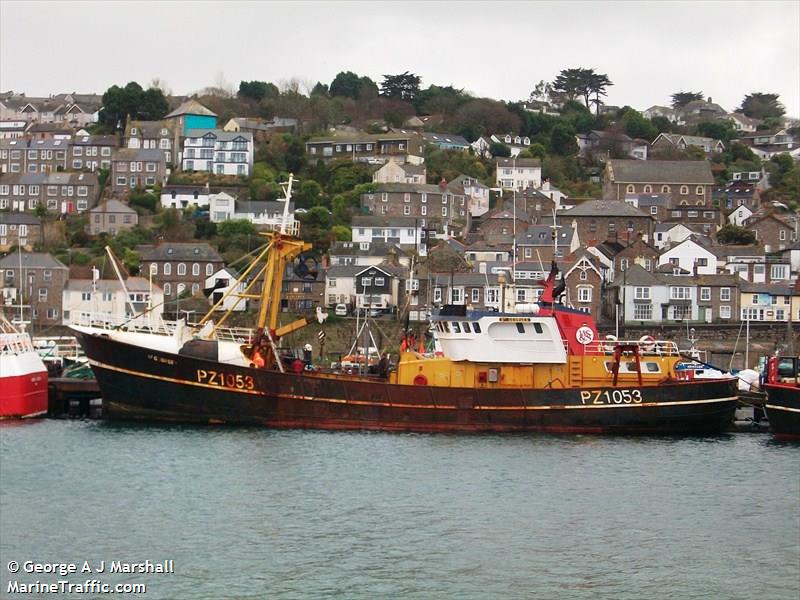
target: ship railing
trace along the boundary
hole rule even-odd
[[[216,339],[224,341],[233,341],[242,344],[252,342],[255,334],[254,330],[247,328],[221,328],[216,329]]]
[[[144,333],[156,333],[164,335],[172,335],[175,329],[175,324],[167,322],[156,316],[149,318],[145,315],[134,318],[113,316],[107,313],[80,313],[71,315],[69,324],[108,330],[121,330]]]
[[[78,342],[77,338],[68,336],[59,336],[55,337],[42,337],[33,339],[33,345],[36,351],[44,358],[79,358],[82,354],[82,350]]]
[[[638,339],[634,340],[598,340],[586,344],[586,354],[612,355],[617,346],[637,346],[639,350],[640,355],[661,356],[679,356],[680,354],[676,343],[671,341],[648,339]]]
[[[0,333],[0,355],[7,356],[16,355],[35,351],[28,335],[17,333]]]

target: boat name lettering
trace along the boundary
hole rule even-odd
[[[500,317],[499,320],[501,322],[522,323],[531,322],[531,318],[519,317]]]
[[[196,372],[198,382],[213,385],[235,389],[254,390],[254,381],[252,376],[239,374],[225,373],[221,371],[197,369]]]
[[[147,357],[148,359],[159,363],[171,365],[175,366],[176,360],[151,354],[148,354]]]
[[[598,405],[609,404],[639,404],[643,401],[640,389],[616,389],[614,390],[585,390],[580,392],[581,403]]]

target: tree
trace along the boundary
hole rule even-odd
[[[321,193],[323,192],[320,184],[313,180],[308,180],[300,182],[299,190],[295,198],[295,205],[299,208],[304,208],[306,209],[323,204]]]
[[[114,131],[120,130],[124,131],[128,118],[139,120],[160,120],[169,110],[169,105],[161,90],[156,88],[145,90],[136,82],[129,82],[125,87],[111,86],[104,94],[102,100],[103,107],[99,114],[99,122]]]
[[[545,104],[550,102],[551,98],[551,84],[541,79],[531,92],[529,98],[530,102],[537,102]]]
[[[779,101],[779,95],[772,93],[761,93],[755,92],[745,96],[741,106],[738,110],[749,117],[757,119],[776,119],[782,117],[785,113],[785,108]]]
[[[356,100],[365,92],[369,90],[373,90],[377,91],[377,85],[367,76],[359,77],[355,72],[347,71],[338,73],[332,82],[329,87],[329,93],[331,97],[347,97]]]
[[[252,99],[250,100],[260,101],[268,97],[277,97],[279,93],[278,87],[271,83],[260,81],[241,81],[239,86],[238,95],[241,98]]]
[[[578,150],[574,129],[567,123],[559,123],[552,129],[550,144],[552,152],[559,155],[570,156],[577,154]]]
[[[590,72],[586,75],[587,79],[587,84],[589,95],[594,94],[594,99],[590,100],[587,99],[587,108],[589,103],[590,102],[595,104],[596,110],[598,116],[600,107],[603,103],[600,98],[602,96],[606,96],[606,88],[613,85],[613,84],[606,74],[594,73],[593,69],[590,69]]]
[[[408,102],[412,102],[419,92],[419,88],[421,77],[407,71],[397,75],[383,75],[384,80],[380,87],[381,95],[387,98],[392,98]]]
[[[510,147],[502,143],[498,142],[492,142],[489,147],[489,153],[494,157],[511,157],[511,151]]]
[[[698,92],[685,92],[681,91],[671,95],[672,103],[672,108],[677,109],[684,107],[689,103],[696,100],[702,100],[704,96],[702,91]]]
[[[589,93],[588,78],[591,70],[580,68],[571,68],[562,70],[552,83],[551,89],[564,99],[569,101],[574,100],[578,97],[584,97],[587,108],[588,106],[588,97]]]
[[[727,121],[703,121],[697,124],[697,131],[698,135],[721,140],[728,147],[732,138],[736,138],[737,133],[731,122]]]
[[[328,96],[328,85],[320,82],[317,82],[310,92],[310,96]]]
[[[431,85],[427,89],[419,91],[416,95],[413,102],[418,114],[437,114],[450,115],[454,114],[457,109],[471,99],[469,95],[464,93],[463,89],[457,89],[451,86],[441,86]]]
[[[626,133],[629,137],[643,139],[652,142],[658,135],[658,131],[653,124],[640,113],[627,106],[623,108],[623,114],[620,121],[624,127]]]
[[[229,238],[241,235],[257,235],[257,229],[251,222],[245,219],[225,220],[217,225],[217,232],[220,237]]]
[[[724,245],[751,245],[756,243],[756,237],[753,232],[745,228],[730,224],[728,224],[719,229],[716,234],[718,243]]]
[[[352,233],[350,228],[344,225],[333,225],[332,229],[331,229],[333,236],[336,241],[350,241],[352,238]]]

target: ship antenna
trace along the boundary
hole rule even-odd
[[[288,215],[292,192],[292,188],[294,177],[292,173],[290,173],[288,182],[282,183],[281,186],[283,189],[285,195],[284,199],[285,203],[283,213],[282,221],[280,225],[280,233],[285,235],[287,232]]]
[[[554,248],[553,259],[553,265],[556,261],[556,257],[558,253],[558,230],[562,226],[557,225],[556,216],[556,211],[553,207],[553,223],[550,227],[552,231],[552,236]]]

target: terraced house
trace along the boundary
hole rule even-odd
[[[108,135],[91,135],[89,136],[76,136],[71,142],[69,166],[72,170],[84,170],[93,172],[99,169],[110,169],[113,152],[120,146],[116,136]]]
[[[21,174],[5,175],[0,178],[0,210],[8,209],[21,212],[35,210],[38,205],[44,206],[48,211],[60,213],[82,212],[95,205],[99,191],[97,175],[90,173],[77,173],[61,172],[55,173]]]
[[[446,223],[458,222],[465,225],[470,217],[467,199],[462,186],[449,186],[444,182],[439,185],[398,183],[388,183],[377,185],[374,192],[362,194],[361,198],[362,206],[367,209],[374,215],[392,217],[411,217],[430,220],[434,219]]]
[[[43,173],[60,171],[67,169],[67,162],[69,141],[64,139],[41,139],[37,140],[15,139],[0,140],[0,173]]]
[[[313,160],[319,159],[328,160],[339,158],[349,158],[355,161],[382,164],[391,159],[401,163],[422,164],[424,152],[424,140],[419,133],[401,130],[380,134],[369,134],[358,131],[346,131],[338,130],[325,135],[312,138],[306,142],[306,152],[309,158]]]
[[[711,207],[714,179],[708,161],[660,161],[652,160],[644,161],[611,159],[606,164],[603,187],[603,197],[607,200],[623,201],[628,197],[643,194],[657,194],[669,196],[670,200],[669,208],[681,206],[692,206]]]
[[[35,327],[51,326],[61,324],[62,292],[68,279],[68,268],[50,254],[42,253],[17,252],[0,259],[0,294],[5,305],[23,305],[23,320],[30,319]]]
[[[117,151],[112,158],[112,172],[111,177],[112,193],[116,196],[126,195],[132,189],[149,187],[164,183],[166,176],[166,165],[164,151],[156,149],[136,149],[124,148]]]

